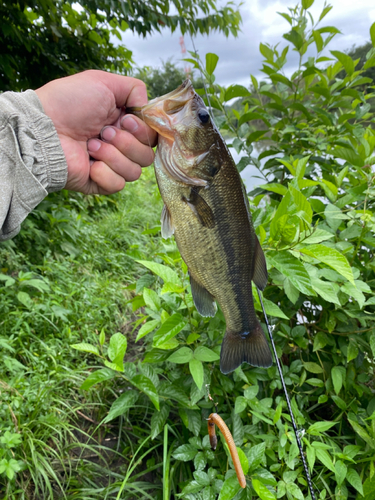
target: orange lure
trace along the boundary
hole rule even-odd
[[[224,437],[228,446],[237,476],[239,483],[242,488],[246,488],[246,481],[239,458],[237,450],[231,433],[227,426],[221,417],[216,413],[211,413],[208,419],[208,432],[211,446],[212,450],[215,450],[217,445],[217,437],[215,431],[215,424],[218,426]]]

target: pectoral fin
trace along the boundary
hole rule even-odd
[[[174,234],[174,226],[171,217],[170,213],[166,205],[164,205],[162,210],[161,217],[161,233],[163,238],[166,239],[170,237]]]
[[[217,306],[213,296],[201,285],[192,277],[189,272],[192,294],[194,303],[198,311],[201,315],[206,317],[209,316],[213,317],[216,313],[217,309]]]
[[[268,276],[266,262],[264,254],[258,239],[255,235],[254,263],[254,269],[252,279],[253,281],[260,290],[264,290],[267,284]]]
[[[195,189],[191,189],[190,195],[189,199],[184,197],[183,200],[189,207],[202,225],[208,228],[213,228],[215,225],[215,221],[213,211],[207,203],[199,193]]]

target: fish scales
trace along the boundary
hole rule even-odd
[[[216,311],[215,300],[219,303],[226,321],[226,332],[221,349],[220,366],[222,373],[229,373],[243,362],[266,367],[272,365],[272,356],[266,339],[255,313],[252,294],[252,280],[263,290],[267,281],[267,271],[264,257],[252,224],[248,201],[239,173],[223,139],[210,119],[202,99],[195,93],[190,82],[186,80],[176,91],[153,100],[140,111],[131,110],[159,133],[158,147],[155,160],[155,170],[159,189],[165,205],[162,216],[162,235],[167,236],[174,234],[179,251],[189,270],[193,298],[198,311],[205,316],[213,316]]]

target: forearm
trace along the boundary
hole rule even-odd
[[[67,165],[60,141],[52,121],[44,112],[39,99],[35,92],[29,90],[23,93],[6,92],[0,95],[0,241],[13,237],[19,232],[21,223],[26,217],[44,198],[48,193],[62,189],[65,185],[67,180]]]

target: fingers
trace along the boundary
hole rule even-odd
[[[90,169],[90,176],[91,180],[95,185],[94,189],[91,189],[92,193],[105,194],[113,194],[123,189],[125,185],[125,178],[117,173],[105,163],[101,161],[94,161]]]
[[[133,115],[126,115],[122,117],[120,122],[121,128],[129,132],[135,136],[138,140],[147,145],[151,147],[155,147],[157,140],[157,133],[147,125],[141,120]]]
[[[121,177],[126,181],[130,182],[138,179],[141,174],[141,166],[136,162],[132,161],[129,157],[125,156],[115,147],[97,139],[90,139],[88,142],[88,151],[91,157],[98,161],[93,164],[90,171],[90,177],[92,178],[91,172],[95,164],[99,162],[103,163],[115,173]],[[110,176],[108,180],[108,184],[109,186],[113,176]],[[113,193],[118,190],[115,186]],[[107,168],[105,172],[108,172]]]

